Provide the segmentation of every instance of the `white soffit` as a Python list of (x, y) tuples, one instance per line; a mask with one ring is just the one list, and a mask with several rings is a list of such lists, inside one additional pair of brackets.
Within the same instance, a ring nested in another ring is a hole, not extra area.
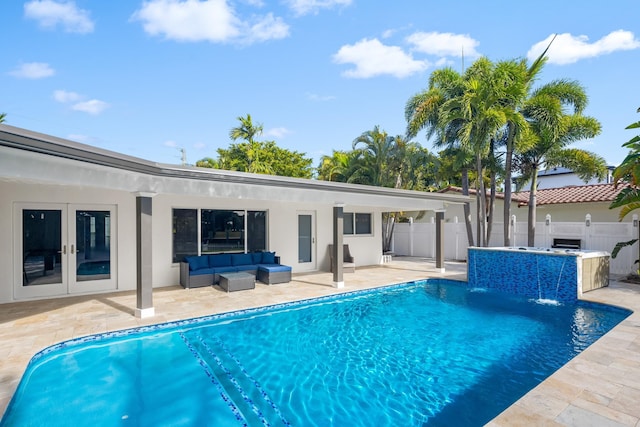
[(158, 164), (85, 145), (0, 124), (0, 179), (106, 189), (132, 192), (149, 192), (159, 194), (194, 195), (206, 197), (324, 204), (335, 205), (338, 201), (348, 206), (366, 206), (394, 210), (437, 210), (446, 208), (446, 204), (456, 204), (468, 202), (470, 198), (460, 195), (418, 192), (377, 187), (228, 171)]

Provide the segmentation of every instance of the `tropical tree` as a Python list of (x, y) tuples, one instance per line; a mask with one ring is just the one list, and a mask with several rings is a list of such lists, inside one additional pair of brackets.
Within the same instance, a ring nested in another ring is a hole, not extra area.
[[(380, 130), (379, 126), (375, 126), (372, 130), (364, 132), (353, 141), (353, 150), (358, 153), (357, 162), (358, 166), (349, 178), (349, 182), (385, 187), (400, 188), (402, 184), (402, 173), (406, 157), (406, 141), (402, 138), (396, 138), (388, 135), (385, 131)], [(396, 212), (385, 212), (382, 219), (383, 225), (383, 251), (386, 252), (390, 250), (395, 220), (401, 214)]]
[[(610, 205), (609, 209), (620, 208), (619, 219), (621, 221), (631, 212), (640, 208), (640, 133), (622, 145), (630, 150), (628, 154), (621, 164), (613, 170), (613, 178), (615, 187), (626, 185), (618, 194), (615, 199)], [(612, 257), (615, 258), (623, 247), (630, 246), (636, 243), (639, 239), (635, 238), (629, 241), (617, 243), (612, 252)], [(629, 125), (624, 129), (640, 129), (640, 120)], [(640, 263), (640, 253), (638, 258), (634, 263)], [(640, 113), (640, 107), (637, 111)]]
[(325, 155), (321, 157), (319, 166), (317, 168), (317, 178), (320, 180), (342, 182), (347, 182), (357, 164), (358, 157), (360, 153), (353, 150), (349, 151), (338, 151), (334, 150), (331, 156)]
[(511, 107), (514, 97), (510, 74), (486, 58), (480, 58), (469, 67), (463, 76), (463, 91), (461, 95), (445, 101), (440, 107), (439, 116), (440, 126), (449, 126), (454, 123), (456, 138), (465, 150), (473, 153), (477, 178), (476, 191), (478, 214), (478, 245), (487, 247), (488, 237), (487, 222), (493, 219), (488, 214), (486, 203), (486, 192), (483, 178), (486, 164), (482, 160), (488, 158), (496, 140), (500, 138), (499, 133), (513, 117), (514, 113)]
[(281, 148), (273, 141), (257, 141), (256, 137), (262, 133), (263, 128), (262, 124), (254, 124), (250, 115), (248, 113), (246, 117), (238, 117), (240, 125), (231, 129), (229, 134), (231, 139), (235, 141), (239, 139), (245, 140), (243, 142), (233, 143), (226, 149), (221, 148), (217, 149), (218, 159), (207, 157), (196, 162), (196, 166), (203, 167), (285, 176), (305, 178), (311, 178), (313, 172), (312, 159), (306, 157), (306, 154)]
[[(594, 177), (601, 179), (606, 175), (606, 161), (601, 157), (589, 151), (566, 147), (574, 142), (587, 138), (592, 138), (600, 133), (600, 124), (596, 119), (581, 114), (588, 102), (586, 91), (577, 81), (558, 80), (541, 87), (534, 92), (531, 99), (523, 109), (523, 115), (528, 118), (529, 126), (525, 137), (530, 140), (531, 148), (516, 156), (514, 162), (521, 175), (518, 181), (518, 188), (530, 181), (530, 188), (528, 212), (528, 246), (534, 246), (535, 240), (537, 175), (540, 168), (566, 167), (577, 173), (580, 178), (586, 181)], [(569, 108), (574, 108), (570, 115), (564, 111)]]
[(254, 124), (250, 114), (247, 114), (246, 117), (237, 117), (240, 123), (240, 125), (231, 129), (229, 133), (230, 138), (234, 141), (241, 139), (247, 142), (241, 148), (246, 152), (246, 158), (247, 166), (245, 170), (252, 173), (260, 173), (271, 174), (272, 171), (269, 165), (261, 161), (260, 156), (260, 143), (255, 140), (255, 137), (262, 135), (263, 129), (263, 124)]
[[(525, 60), (512, 60), (499, 62), (499, 66), (511, 79), (510, 85), (512, 96), (508, 99), (514, 114), (509, 117), (502, 139), (505, 147), (504, 174), (504, 195), (503, 218), (504, 246), (511, 246), (513, 242), (513, 231), (510, 220), (511, 214), (513, 157), (516, 151), (521, 152), (529, 148), (526, 144), (531, 143), (531, 139), (524, 137), (529, 133), (527, 117), (523, 113), (527, 105), (536, 102), (532, 97), (532, 85), (542, 70), (547, 61), (546, 54), (554, 40), (555, 35), (547, 47), (529, 66)], [(545, 117), (540, 114), (539, 118)]]
[(6, 115), (5, 113), (0, 113), (0, 123), (4, 122)]
[[(439, 147), (447, 147), (448, 153), (454, 153), (454, 164), (460, 167), (462, 174), (461, 180), (462, 194), (468, 196), (469, 192), (468, 172), (470, 165), (468, 151), (459, 145), (458, 130), (461, 120), (444, 120), (440, 113), (443, 105), (447, 102), (462, 97), (464, 90), (464, 83), (463, 76), (451, 68), (442, 68), (434, 71), (429, 78), (428, 89), (411, 97), (408, 101), (405, 108), (405, 117), (407, 121), (407, 136), (411, 139), (424, 129), (428, 140), (434, 138), (434, 146)], [(474, 239), (471, 224), (470, 207), (468, 203), (463, 206), (469, 247), (474, 246)]]

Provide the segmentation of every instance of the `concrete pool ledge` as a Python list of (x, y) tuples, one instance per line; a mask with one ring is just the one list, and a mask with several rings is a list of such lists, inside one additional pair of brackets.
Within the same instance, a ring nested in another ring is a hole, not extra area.
[[(155, 317), (142, 319), (134, 317), (136, 304), (135, 291), (4, 304), (0, 305), (0, 415), (4, 412), (31, 357), (43, 348), (62, 341), (87, 335), (213, 314), (365, 289), (420, 279), (442, 277), (466, 281), (466, 263), (446, 263), (444, 274), (436, 270), (435, 262), (419, 258), (398, 258), (386, 265), (358, 269), (356, 273), (345, 276), (345, 287), (340, 289), (332, 287), (332, 273), (296, 274), (290, 283), (269, 286), (257, 284), (256, 289), (228, 294), (217, 287), (186, 289), (178, 286), (154, 289)], [(568, 426), (640, 426), (640, 285), (627, 284), (612, 280), (611, 286), (584, 294), (584, 299), (628, 308), (636, 312), (489, 423), (493, 426), (563, 425)]]

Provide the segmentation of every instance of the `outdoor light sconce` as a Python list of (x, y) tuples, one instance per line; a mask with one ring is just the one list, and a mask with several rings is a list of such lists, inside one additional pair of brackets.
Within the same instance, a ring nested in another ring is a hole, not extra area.
[(633, 227), (637, 228), (638, 226), (638, 215), (636, 214), (635, 213), (632, 217), (632, 221)]
[(591, 223), (591, 215), (589, 214), (587, 214), (585, 218), (585, 225), (588, 227), (590, 227)]
[(550, 225), (551, 221), (551, 215), (549, 214), (547, 214), (545, 218), (545, 225), (548, 226)]

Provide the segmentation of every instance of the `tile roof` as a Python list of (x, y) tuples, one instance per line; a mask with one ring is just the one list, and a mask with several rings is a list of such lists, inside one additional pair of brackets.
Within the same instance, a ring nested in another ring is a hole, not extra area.
[[(526, 197), (519, 196), (523, 193), (512, 193), (512, 202), (517, 202), (520, 204), (526, 204), (528, 200), (528, 192)], [(437, 191), (440, 193), (447, 193), (451, 192), (458, 193), (462, 194), (462, 188), (455, 186), (449, 186), (443, 189)], [(496, 199), (504, 199), (504, 193), (500, 192), (496, 192)], [(469, 189), (469, 195), (476, 195), (476, 189)], [(490, 195), (490, 191), (486, 191), (488, 198)]]
[[(594, 202), (610, 202), (614, 200), (617, 195), (627, 185), (619, 185), (616, 189), (612, 182), (607, 184), (599, 184), (576, 186), (569, 186), (557, 188), (543, 189), (538, 189), (536, 193), (536, 205), (542, 205), (577, 203)], [(519, 205), (521, 206), (526, 205), (530, 194), (529, 190), (516, 193), (520, 198), (527, 200)]]

